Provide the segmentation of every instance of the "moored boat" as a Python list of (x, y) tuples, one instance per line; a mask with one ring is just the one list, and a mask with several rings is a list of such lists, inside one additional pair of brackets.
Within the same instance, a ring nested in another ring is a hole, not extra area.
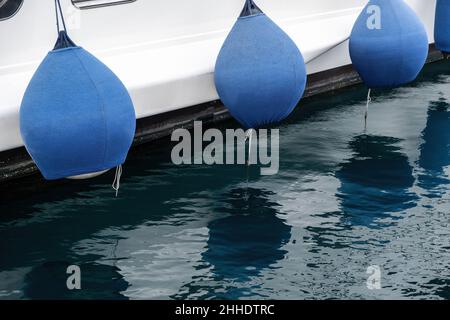
[[(143, 1), (139, 0), (63, 0), (61, 2), (71, 36), (75, 42), (80, 43), (99, 58), (120, 77), (130, 93), (141, 125), (138, 130), (138, 139), (144, 140), (146, 135), (157, 137), (165, 133), (156, 133), (148, 128), (156, 127), (169, 129), (178, 122), (189, 122), (200, 115), (209, 116), (217, 112), (218, 108), (202, 105), (218, 99), (213, 75), (216, 59), (224, 40), (242, 8), (243, 0)], [(367, 1), (363, 0), (320, 0), (311, 2), (258, 0), (257, 4), (291, 37), (301, 50), (310, 76), (310, 94), (355, 82), (354, 71), (348, 67), (351, 63), (348, 48), (348, 39), (356, 19)], [(14, 0), (0, 0), (0, 152), (10, 152), (24, 146), (19, 129), (19, 109), (24, 92), (39, 63), (50, 49), (55, 37), (53, 0), (32, 1)], [(435, 1), (409, 0), (407, 1), (426, 26), (430, 45), (433, 41)], [(345, 80), (345, 73), (353, 75)]]

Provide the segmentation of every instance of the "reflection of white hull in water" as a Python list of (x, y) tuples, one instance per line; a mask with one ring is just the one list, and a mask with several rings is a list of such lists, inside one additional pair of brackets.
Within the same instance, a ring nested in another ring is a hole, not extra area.
[[(244, 0), (136, 1), (120, 5), (81, 10), (75, 9), (69, 0), (61, 0), (68, 22), (69, 32), (74, 41), (97, 55), (122, 79), (132, 95), (138, 118), (146, 117), (218, 99), (213, 80), (213, 71), (216, 58), (224, 39), (242, 8)], [(28, 83), (39, 63), (56, 40), (53, 0), (25, 1), (17, 14), (11, 18), (0, 22), (0, 152), (23, 146), (19, 130), (18, 112), (23, 94)], [(310, 1), (282, 0), (278, 1), (260, 0), (256, 3), (276, 22), (281, 25), (299, 46), (306, 60), (309, 74), (315, 73), (350, 64), (347, 39), (356, 18), (366, 1), (362, 0), (326, 0)], [(407, 0), (425, 23), (432, 43), (435, 1)], [(111, 1), (83, 1), (88, 4), (115, 2)]]

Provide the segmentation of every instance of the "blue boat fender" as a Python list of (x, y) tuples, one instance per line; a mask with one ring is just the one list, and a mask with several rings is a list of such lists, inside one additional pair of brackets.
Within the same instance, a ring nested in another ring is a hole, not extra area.
[(434, 33), (435, 43), (435, 47), (446, 55), (450, 55), (450, 0), (437, 0), (436, 5), (435, 22)]
[(424, 25), (415, 12), (402, 0), (370, 0), (358, 17), (351, 33), (349, 45), (350, 54), (353, 65), (369, 90), (367, 107), (370, 101), (370, 89), (397, 87), (411, 82), (415, 80), (425, 64), (428, 53), (428, 36)]
[(303, 57), (299, 49), (290, 37), (268, 17), (261, 10), (252, 0), (247, 0), (240, 16), (225, 41), (218, 56), (215, 68), (215, 84), (220, 98), (231, 114), (246, 129), (252, 129), (280, 122), (290, 114), (299, 102), (304, 93), (306, 82), (306, 69)]
[[(20, 130), (26, 148), (44, 177), (49, 180), (71, 177), (90, 177), (116, 167), (116, 178), (120, 178), (122, 164), (125, 162), (135, 134), (136, 118), (132, 101), (128, 92), (123, 83), (108, 67), (87, 51), (76, 45), (67, 34), (59, 0), (54, 0), (57, 17), (58, 39), (53, 50), (49, 52), (36, 71), (25, 92), (20, 109)], [(120, 179), (116, 179), (114, 188), (118, 189)]]

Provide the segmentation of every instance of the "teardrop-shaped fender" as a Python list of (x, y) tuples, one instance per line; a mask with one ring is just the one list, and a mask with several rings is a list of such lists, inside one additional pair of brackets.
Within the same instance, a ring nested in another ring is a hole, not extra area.
[(296, 45), (288, 35), (264, 14), (259, 14), (240, 17), (233, 27), (220, 52), (215, 66), (215, 83), (220, 98), (233, 117), (241, 123), (245, 128), (255, 128), (281, 121), (291, 113), (303, 95), (306, 83), (306, 67), (301, 53)]
[(133, 140), (135, 132), (136, 118), (132, 101), (124, 85), (110, 69), (92, 55), (80, 47), (70, 47), (51, 51), (45, 58), (34, 75), (24, 95), (20, 110), (20, 129), (27, 150), (45, 178), (51, 180), (106, 170), (124, 163)]
[(446, 53), (450, 52), (450, 0), (437, 0), (436, 6), (435, 23), (434, 33), (435, 43), (436, 48), (441, 51)]
[(428, 37), (424, 26), (414, 11), (402, 0), (371, 0), (359, 16), (352, 30), (349, 47), (352, 62), (362, 79), (369, 88), (396, 87), (414, 81), (425, 64), (428, 53)]

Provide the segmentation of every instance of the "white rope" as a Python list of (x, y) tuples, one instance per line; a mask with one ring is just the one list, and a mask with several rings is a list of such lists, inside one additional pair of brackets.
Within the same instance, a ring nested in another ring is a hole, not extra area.
[(122, 167), (122, 165), (120, 165), (116, 167), (116, 170), (114, 182), (113, 181), (112, 187), (116, 192), (116, 198), (118, 197), (118, 193), (120, 188), (120, 182), (123, 170)]
[(251, 163), (252, 146), (253, 136), (253, 129), (248, 129), (246, 133), (246, 143), (248, 139), (249, 144), (248, 151), (248, 155), (246, 167), (246, 190), (244, 198), (247, 202), (249, 198), (248, 194), (249, 184), (249, 170)]
[(253, 129), (248, 129), (246, 133), (246, 141), (248, 140), (249, 142), (248, 153), (247, 165), (248, 167), (251, 163), (252, 147), (253, 135)]
[(368, 129), (367, 128), (367, 122), (369, 110), (369, 106), (371, 101), (372, 101), (371, 96), (371, 89), (368, 90), (368, 91), (366, 107), (365, 115), (364, 120), (365, 118), (365, 123), (364, 130)]

